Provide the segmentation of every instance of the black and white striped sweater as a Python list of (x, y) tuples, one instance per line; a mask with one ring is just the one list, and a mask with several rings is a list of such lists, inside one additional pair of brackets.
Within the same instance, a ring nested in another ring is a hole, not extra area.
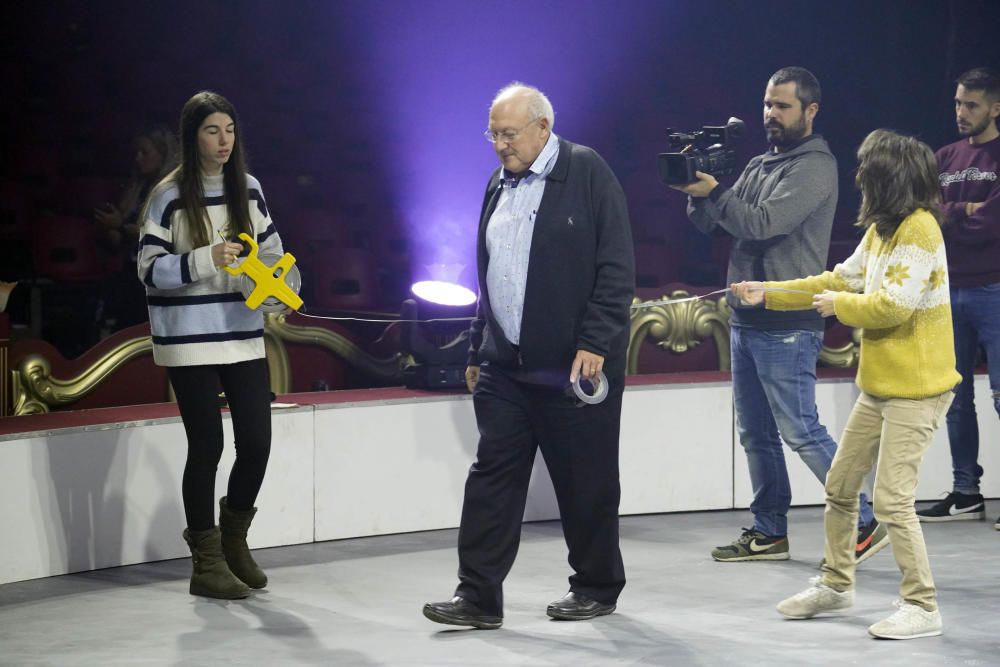
[[(227, 226), (228, 214), (224, 195), (223, 176), (203, 177), (205, 205), (211, 225), (209, 245), (194, 248), (186, 224), (177, 186), (172, 181), (159, 186), (153, 191), (143, 224), (138, 257), (138, 276), (146, 286), (155, 363), (164, 366), (230, 364), (264, 357), (263, 318), (261, 312), (247, 308), (239, 288), (239, 278), (215, 266), (211, 257), (211, 246), (221, 242), (220, 233), (230, 240), (239, 240)], [(283, 254), (281, 241), (271, 220), (259, 182), (248, 174), (247, 179), (250, 217), (260, 254)]]

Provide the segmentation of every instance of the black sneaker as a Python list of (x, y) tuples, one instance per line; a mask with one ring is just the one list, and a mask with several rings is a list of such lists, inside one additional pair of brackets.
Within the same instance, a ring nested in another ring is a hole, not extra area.
[(889, 536), (886, 528), (876, 520), (872, 519), (870, 523), (862, 529), (859, 530), (857, 541), (855, 554), (856, 558), (856, 563), (861, 563), (869, 558), (885, 547), (889, 545)]
[(740, 537), (731, 544), (717, 547), (710, 552), (714, 560), (724, 562), (734, 562), (764, 560), (786, 560), (790, 559), (788, 538), (784, 536), (776, 537), (767, 536), (754, 529), (743, 529), (744, 531)]
[(1000, 530), (1000, 519), (999, 517), (996, 521), (994, 526), (996, 530)]
[(964, 494), (956, 492), (951, 492), (944, 499), (928, 509), (921, 510), (916, 512), (920, 522), (940, 522), (962, 520), (981, 520), (985, 518), (985, 507), (983, 495), (977, 494)]

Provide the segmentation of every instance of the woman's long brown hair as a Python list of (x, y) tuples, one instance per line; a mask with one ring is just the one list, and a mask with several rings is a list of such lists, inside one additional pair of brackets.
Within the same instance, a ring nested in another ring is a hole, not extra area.
[(194, 95), (183, 107), (180, 120), (181, 163), (168, 178), (176, 181), (190, 236), (195, 248), (211, 244), (210, 223), (207, 215), (198, 144), (198, 132), (206, 117), (218, 111), (231, 117), (235, 127), (233, 147), (229, 159), (223, 167), (224, 194), (228, 213), (228, 238), (233, 241), (241, 232), (253, 235), (249, 211), (245, 158), (242, 145), (240, 124), (234, 107), (225, 97), (210, 91), (203, 91)]
[(920, 140), (885, 129), (877, 129), (866, 137), (858, 151), (858, 167), (855, 181), (863, 194), (856, 225), (866, 229), (873, 225), (881, 238), (887, 240), (892, 237), (904, 219), (919, 209), (927, 210), (941, 224), (942, 218), (939, 209), (940, 196), (937, 165), (933, 151)]

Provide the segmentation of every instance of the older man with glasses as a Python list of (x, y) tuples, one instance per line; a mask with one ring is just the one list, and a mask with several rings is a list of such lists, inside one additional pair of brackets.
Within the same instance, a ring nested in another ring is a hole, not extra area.
[[(489, 178), (480, 219), (478, 239), (479, 300), (466, 374), (480, 433), (477, 455), (467, 478), (459, 537), (459, 586), (450, 601), (425, 604), (423, 614), (437, 623), (489, 629), (500, 628), (503, 617), (502, 583), (513, 564), (518, 547), (529, 481), (536, 451), (541, 448), (556, 494), (573, 574), (569, 578), (569, 594), (547, 606), (547, 615), (558, 620), (586, 620), (613, 612), (626, 579), (619, 544), (618, 509), (620, 494), (618, 452), (630, 304), (634, 291), (633, 251), (624, 192), (610, 168), (594, 150), (559, 138), (553, 133), (554, 113), (548, 99), (536, 88), (515, 82), (500, 90), (491, 105), (486, 139), (492, 143), (502, 165)], [(579, 402), (570, 387), (584, 377), (596, 383), (603, 371), (610, 391), (603, 401), (593, 404)]]

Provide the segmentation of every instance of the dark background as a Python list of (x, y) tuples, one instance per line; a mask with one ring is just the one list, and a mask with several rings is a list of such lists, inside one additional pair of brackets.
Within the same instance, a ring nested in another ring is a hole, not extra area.
[(731, 114), (746, 120), (748, 131), (738, 146), (740, 164), (765, 149), (760, 103), (768, 76), (783, 65), (802, 65), (815, 72), (824, 89), (816, 129), (828, 139), (841, 166), (841, 200), (834, 235), (833, 259), (846, 256), (857, 236), (851, 226), (857, 201), (852, 182), (853, 153), (867, 132), (882, 126), (917, 135), (935, 148), (956, 138), (952, 104), (955, 77), (967, 68), (999, 62), (1000, 3), (977, 0), (816, 3), (556, 0), (527, 3), (436, 1), (182, 1), (172, 2), (19, 3), (5, 6), (0, 37), (0, 67), (4, 102), (0, 107), (0, 198), (6, 211), (0, 279), (35, 277), (32, 220), (50, 211), (90, 219), (94, 205), (114, 199), (129, 173), (131, 136), (156, 122), (175, 128), (181, 105), (197, 90), (213, 89), (229, 97), (240, 114), (252, 172), (261, 180), (274, 220), (304, 272), (306, 306), (337, 306), (312, 283), (321, 265), (348, 265), (336, 248), (361, 249), (378, 284), (361, 307), (395, 311), (411, 279), (444, 275), (473, 286), (474, 238), (485, 179), (497, 160), (482, 135), (494, 91), (515, 78), (536, 85), (548, 94), (556, 109), (555, 133), (596, 148), (617, 172), (629, 200), (642, 285), (655, 286), (674, 281), (713, 286), (722, 282), (726, 248), (693, 232), (684, 215), (684, 198), (658, 182), (655, 154), (666, 150), (666, 129), (724, 123)]

